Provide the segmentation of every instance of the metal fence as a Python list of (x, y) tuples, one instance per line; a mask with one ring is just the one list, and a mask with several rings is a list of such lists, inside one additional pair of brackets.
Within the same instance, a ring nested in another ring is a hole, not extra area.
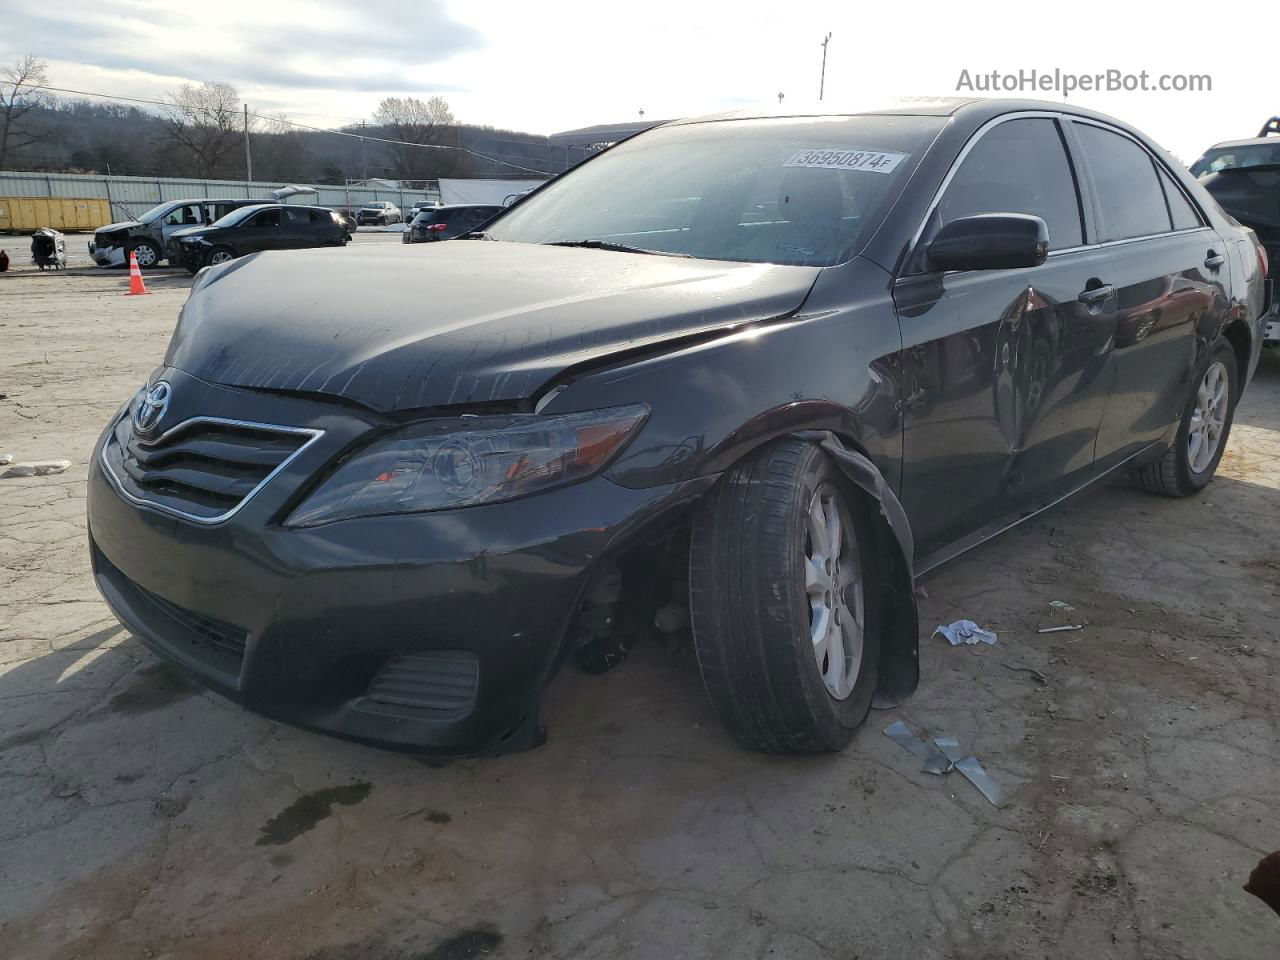
[[(0, 197), (64, 197), (105, 199), (110, 203), (115, 217), (121, 220), (134, 218), (161, 202), (191, 198), (260, 198), (270, 202), (270, 192), (284, 185), (272, 182), (112, 176), (0, 171)], [(317, 190), (317, 197), (303, 196), (294, 201), (330, 207), (357, 207), (375, 200), (390, 201), (405, 210), (418, 200), (437, 200), (440, 194), (437, 182), (429, 181), (425, 190), (393, 189), (382, 187), (349, 187), (329, 185), (303, 184)]]

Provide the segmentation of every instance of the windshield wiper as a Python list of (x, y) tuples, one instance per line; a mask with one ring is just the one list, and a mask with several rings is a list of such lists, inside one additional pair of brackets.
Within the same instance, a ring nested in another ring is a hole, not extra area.
[(595, 249), (618, 252), (690, 258), (689, 254), (649, 249), (597, 239), (584, 239), (582, 240), (550, 241), (546, 245)]
[(497, 240), (486, 232), (482, 230), (474, 230), (461, 235), (455, 239), (467, 239), (491, 241)]

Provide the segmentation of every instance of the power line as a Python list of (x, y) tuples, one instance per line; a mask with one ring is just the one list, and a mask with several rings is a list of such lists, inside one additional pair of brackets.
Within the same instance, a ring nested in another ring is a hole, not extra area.
[[(364, 135), (303, 124), (286, 118), (250, 113), (250, 117), (272, 123), (282, 124), (313, 132), (387, 144), (439, 150), (455, 150), (494, 163), (545, 176), (551, 175), (548, 171), (536, 169), (486, 155), (461, 146), (426, 144)], [(82, 96), (96, 97), (109, 100), (152, 105), (171, 108), (175, 105), (164, 101), (63, 88), (42, 84), (28, 88)], [(0, 83), (17, 86), (14, 81), (0, 81)]]

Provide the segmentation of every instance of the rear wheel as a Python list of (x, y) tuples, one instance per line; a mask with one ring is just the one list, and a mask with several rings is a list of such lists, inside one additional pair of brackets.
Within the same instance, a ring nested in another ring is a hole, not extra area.
[(690, 566), (690, 605), (696, 652), (706, 689), (726, 728), (744, 747), (778, 753), (816, 753), (842, 749), (868, 713), (875, 690), (880, 649), (871, 597), (876, 597), (871, 541), (861, 498), (850, 494), (839, 470), (816, 445), (798, 440), (781, 440), (765, 448), (729, 471), (702, 506), (694, 522)]
[(235, 253), (230, 247), (224, 246), (215, 246), (206, 256), (205, 265), (209, 266), (213, 266), (225, 263), (235, 258)]
[(149, 269), (158, 265), (161, 259), (159, 247), (153, 242), (148, 240), (136, 240), (129, 245), (126, 252), (126, 265), (128, 265), (130, 253), (136, 257), (139, 269)]
[(1211, 481), (1223, 454), (1228, 439), (1238, 395), (1236, 356), (1229, 342), (1219, 339), (1198, 364), (1192, 379), (1192, 387), (1174, 443), (1160, 460), (1143, 468), (1136, 474), (1139, 484), (1148, 490), (1170, 496), (1186, 496), (1199, 492)]

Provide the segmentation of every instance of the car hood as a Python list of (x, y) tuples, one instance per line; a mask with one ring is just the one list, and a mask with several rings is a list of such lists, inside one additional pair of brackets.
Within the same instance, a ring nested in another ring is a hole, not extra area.
[(196, 225), (182, 228), (171, 232), (169, 236), (171, 240), (175, 240), (210, 232), (213, 228), (207, 225), (203, 226)]
[(629, 350), (655, 348), (668, 341), (783, 316), (799, 309), (821, 268), (738, 263), (514, 243), (470, 240), (411, 247), (312, 250), (249, 256), (205, 273), (184, 307), (165, 362), (205, 381), (235, 386), (332, 395), (381, 411), (531, 399), (564, 369)]
[(118, 230), (135, 228), (142, 225), (141, 221), (133, 220), (110, 223), (109, 224), (96, 228), (95, 233), (104, 233)]

